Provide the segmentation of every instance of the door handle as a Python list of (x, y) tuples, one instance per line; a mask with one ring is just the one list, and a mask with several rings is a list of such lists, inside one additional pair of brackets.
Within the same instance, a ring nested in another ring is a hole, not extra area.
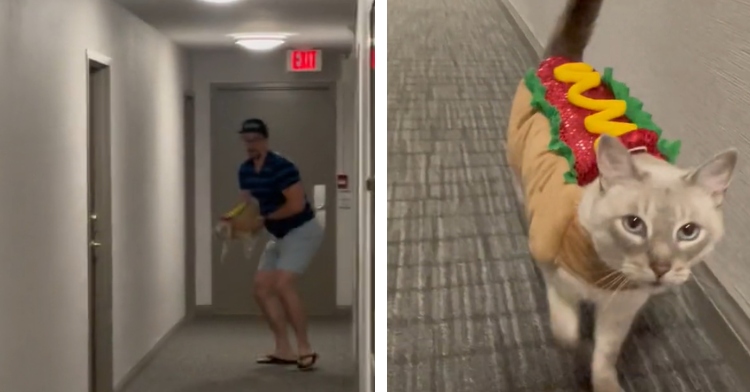
[(93, 241), (90, 242), (90, 246), (95, 248), (98, 247), (102, 246), (102, 244), (96, 241), (91, 240)]

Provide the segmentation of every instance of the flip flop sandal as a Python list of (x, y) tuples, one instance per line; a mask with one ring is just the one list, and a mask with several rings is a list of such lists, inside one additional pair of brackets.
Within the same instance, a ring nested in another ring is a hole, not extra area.
[(308, 371), (316, 369), (314, 366), (317, 361), (319, 357), (317, 353), (313, 353), (309, 354), (300, 356), (296, 363), (297, 363), (297, 368), (302, 371)]
[(291, 365), (298, 364), (298, 361), (292, 360), (283, 359), (273, 355), (267, 355), (257, 359), (256, 363), (260, 364), (281, 365)]

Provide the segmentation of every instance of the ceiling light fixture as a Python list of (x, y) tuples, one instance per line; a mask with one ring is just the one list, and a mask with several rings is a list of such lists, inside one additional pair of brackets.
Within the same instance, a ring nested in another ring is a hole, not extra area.
[(233, 3), (238, 1), (240, 0), (199, 0), (206, 3), (217, 4), (226, 4)]
[(242, 39), (239, 39), (235, 41), (236, 44), (246, 49), (256, 51), (269, 51), (274, 49), (282, 45), (285, 41), (282, 39), (274, 38), (276, 39), (266, 38), (246, 38)]
[(254, 51), (270, 51), (286, 43), (286, 38), (294, 34), (284, 33), (242, 33), (240, 34), (230, 34), (229, 36), (234, 40), (236, 44), (246, 49)]

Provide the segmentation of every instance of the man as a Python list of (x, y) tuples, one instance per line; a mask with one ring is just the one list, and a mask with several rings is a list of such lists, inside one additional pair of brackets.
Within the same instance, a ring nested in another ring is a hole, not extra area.
[[(268, 128), (262, 120), (253, 118), (245, 121), (239, 132), (249, 157), (239, 168), (239, 184), (243, 200), (248, 203), (257, 200), (262, 218), (256, 225), (264, 225), (271, 237), (262, 256), (254, 280), (254, 295), (275, 337), (275, 349), (273, 353), (258, 359), (258, 363), (287, 365), (295, 363), (300, 370), (311, 370), (319, 357), (312, 349), (308, 336), (306, 316), (295, 286), (296, 281), (310, 263), (323, 240), (323, 229), (315, 217), (315, 213), (307, 199), (298, 170), (293, 163), (268, 148)], [(297, 339), (297, 356), (291, 345), (287, 333), (287, 321), (291, 324)]]

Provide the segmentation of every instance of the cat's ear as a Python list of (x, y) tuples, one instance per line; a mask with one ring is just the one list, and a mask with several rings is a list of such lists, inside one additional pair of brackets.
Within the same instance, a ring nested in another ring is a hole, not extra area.
[(615, 184), (629, 181), (642, 179), (642, 176), (635, 166), (631, 154), (619, 139), (606, 135), (601, 135), (598, 143), (597, 154), (597, 161), (602, 189), (605, 190)]
[(710, 193), (713, 198), (716, 205), (719, 206), (723, 201), (724, 195), (729, 186), (734, 173), (738, 158), (738, 153), (736, 149), (732, 148), (716, 155), (686, 175), (686, 180), (692, 184), (702, 187)]

